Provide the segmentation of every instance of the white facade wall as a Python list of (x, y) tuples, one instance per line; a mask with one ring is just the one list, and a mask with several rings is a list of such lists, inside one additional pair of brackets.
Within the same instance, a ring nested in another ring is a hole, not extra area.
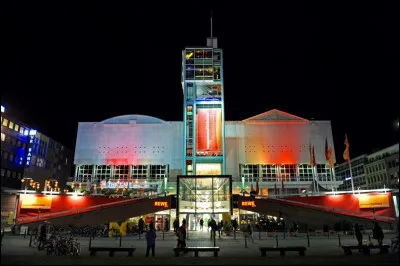
[[(168, 164), (170, 177), (173, 178), (182, 173), (183, 155), (183, 122), (166, 122), (155, 118), (143, 116), (126, 116), (121, 119), (113, 118), (100, 122), (79, 122), (74, 162), (75, 165), (101, 165), (114, 164), (119, 165)], [(333, 147), (333, 141), (331, 125), (330, 121), (287, 122), (265, 121), (226, 121), (226, 140), (227, 174), (235, 177), (239, 177), (239, 164), (292, 164), (309, 163), (309, 143), (313, 143), (317, 163), (325, 164), (325, 138), (329, 139), (328, 144)]]
[(239, 164), (293, 164), (310, 163), (309, 144), (313, 144), (317, 164), (325, 164), (325, 139), (327, 138), (329, 146), (332, 146), (334, 159), (335, 160), (332, 131), (330, 121), (314, 121), (298, 123), (296, 122), (280, 122), (278, 123), (269, 121), (267, 122), (251, 123), (241, 122), (226, 122), (226, 139), (227, 173), (235, 176), (239, 176)]

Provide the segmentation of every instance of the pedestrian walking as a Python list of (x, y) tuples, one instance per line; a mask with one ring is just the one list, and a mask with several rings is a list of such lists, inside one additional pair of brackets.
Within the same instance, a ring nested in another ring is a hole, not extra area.
[(156, 256), (155, 255), (155, 246), (156, 232), (154, 227), (154, 223), (152, 220), (150, 223), (148, 232), (146, 234), (147, 247), (146, 254), (146, 258), (147, 256), (148, 258), (150, 249), (151, 249), (152, 253), (152, 257)]

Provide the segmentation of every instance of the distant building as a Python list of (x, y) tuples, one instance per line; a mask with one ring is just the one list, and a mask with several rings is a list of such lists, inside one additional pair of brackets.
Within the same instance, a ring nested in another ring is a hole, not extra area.
[[(73, 152), (56, 141), (44, 135), (30, 126), (18, 120), (18, 115), (14, 113), (5, 106), (1, 105), (1, 186), (2, 190), (11, 189), (18, 189), (25, 188), (26, 185), (32, 184), (30, 181), (39, 183), (41, 189), (44, 189), (46, 179), (51, 179), (53, 188), (56, 180), (58, 185), (62, 187), (65, 185), (68, 175), (70, 177), (73, 158)], [(21, 181), (23, 177), (26, 182), (24, 185)]]
[[(368, 155), (361, 155), (351, 160), (352, 173), (353, 175), (354, 189), (367, 189), (390, 188), (398, 188), (399, 182), (399, 144), (396, 144)], [(339, 190), (351, 190), (351, 179), (349, 167), (348, 163), (342, 163), (334, 167), (335, 169), (337, 180), (343, 180), (343, 184), (339, 186)]]

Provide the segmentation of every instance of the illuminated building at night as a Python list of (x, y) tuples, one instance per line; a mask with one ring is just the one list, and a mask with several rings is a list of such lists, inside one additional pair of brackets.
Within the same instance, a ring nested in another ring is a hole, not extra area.
[[(274, 109), (241, 121), (225, 121), (224, 102), (223, 51), (217, 47), (217, 39), (212, 37), (207, 39), (207, 47), (185, 48), (182, 53), (182, 85), (184, 97), (183, 112), (183, 121), (167, 121), (144, 115), (125, 115), (111, 118), (98, 122), (79, 122), (74, 162), (75, 166), (75, 176), (68, 182), (75, 185), (79, 183), (85, 188), (96, 186), (102, 189), (117, 188), (132, 191), (132, 194), (154, 193), (179, 194), (178, 208), (181, 215), (213, 213), (232, 213), (229, 194), (248, 194), (253, 190), (260, 196), (281, 196), (301, 193), (322, 188), (328, 190), (336, 189), (344, 182), (335, 180), (334, 170), (331, 166), (335, 162), (331, 122), (308, 120), (286, 112)], [(332, 164), (327, 161), (326, 154), (327, 146), (331, 149)]]
[[(358, 158), (351, 159), (351, 164), (355, 189), (368, 189), (398, 188), (399, 182), (399, 143), (396, 144), (368, 155), (363, 155), (356, 157)], [(339, 186), (338, 190), (351, 190), (350, 173), (349, 165), (347, 163), (343, 163), (335, 166), (336, 174), (338, 180), (343, 180), (343, 184)]]
[(26, 187), (21, 182), (22, 178), (36, 182), (40, 184), (41, 189), (43, 189), (47, 178), (58, 182), (64, 185), (71, 173), (72, 163), (72, 151), (56, 141), (46, 136), (30, 126), (20, 121), (17, 113), (7, 106), (2, 105), (1, 112), (1, 183), (2, 189), (19, 189)]

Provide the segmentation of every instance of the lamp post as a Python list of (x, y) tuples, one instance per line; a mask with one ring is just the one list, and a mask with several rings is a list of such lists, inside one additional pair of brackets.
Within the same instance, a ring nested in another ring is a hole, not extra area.
[(23, 183), (25, 183), (25, 195), (27, 192), (27, 188), (28, 184), (27, 180), (30, 180), (30, 184), (31, 186), (33, 182), (34, 182), (32, 178), (22, 178), (21, 181)]

